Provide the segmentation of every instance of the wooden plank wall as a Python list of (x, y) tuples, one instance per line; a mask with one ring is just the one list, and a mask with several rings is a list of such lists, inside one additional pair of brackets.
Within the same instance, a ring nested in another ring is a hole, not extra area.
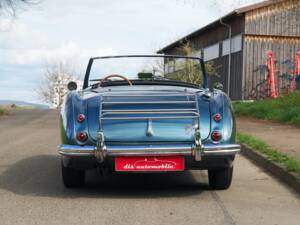
[(300, 36), (300, 0), (286, 0), (275, 4), (257, 9), (252, 11), (246, 12), (245, 19), (245, 34), (265, 35), (280, 36)]
[[(247, 99), (251, 90), (261, 81), (263, 80), (267, 73), (262, 70), (255, 71), (261, 65), (266, 64), (267, 55), (267, 51), (270, 50), (274, 51), (275, 56), (278, 61), (277, 66), (279, 76), (285, 73), (290, 73), (291, 70), (287, 64), (282, 64), (283, 61), (289, 60), (294, 61), (295, 53), (300, 50), (300, 0), (286, 0), (284, 1), (278, 1), (277, 3), (264, 7), (250, 11), (245, 13), (245, 32), (243, 46), (243, 80), (242, 82), (243, 98)], [(278, 78), (279, 93), (284, 94), (285, 90), (288, 85), (287, 79)]]
[[(243, 55), (242, 51), (238, 51), (240, 52), (232, 53), (231, 58), (231, 66), (230, 87), (230, 98), (233, 100), (240, 100), (242, 97), (242, 67)], [(215, 65), (217, 72), (217, 76), (209, 76), (209, 85), (211, 89), (212, 87), (215, 82), (219, 82), (223, 84), (223, 90), (226, 94), (227, 93), (228, 87), (228, 55), (226, 55), (210, 61), (208, 62), (212, 62), (214, 66)]]
[[(247, 99), (251, 90), (263, 79), (266, 74), (263, 70), (256, 71), (260, 65), (266, 64), (267, 56), (267, 51), (272, 50), (278, 62), (276, 65), (278, 71), (277, 75), (281, 75), (287, 73), (291, 71), (288, 64), (283, 64), (284, 61), (289, 60), (294, 61), (296, 52), (300, 50), (300, 37), (289, 37), (291, 38), (285, 37), (260, 36), (244, 35), (244, 44), (243, 59), (244, 57), (243, 73), (244, 77), (243, 82), (243, 98)], [(279, 86), (279, 90), (281, 94), (285, 94), (285, 87), (287, 84), (287, 80), (278, 78)]]

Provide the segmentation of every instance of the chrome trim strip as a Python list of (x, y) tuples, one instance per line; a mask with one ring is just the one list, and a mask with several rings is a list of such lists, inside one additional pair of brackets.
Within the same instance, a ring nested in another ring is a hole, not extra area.
[(203, 147), (204, 150), (209, 151), (217, 151), (215, 152), (227, 150), (228, 151), (239, 149), (240, 149), (240, 145), (238, 144), (227, 144), (215, 145), (211, 145), (213, 144), (209, 145), (205, 144)]
[(88, 156), (95, 155), (96, 146), (87, 146), (71, 145), (67, 145), (63, 144), (59, 146), (59, 151), (58, 149), (59, 154), (66, 156)]
[(161, 111), (128, 111), (124, 112), (118, 111), (111, 112), (107, 111), (102, 113), (102, 116), (107, 115), (120, 115), (137, 114), (168, 114), (192, 114), (198, 116), (200, 115), (196, 112), (188, 111), (182, 111), (182, 112), (178, 110), (178, 112), (166, 111), (165, 113), (164, 110), (159, 110)]
[(115, 93), (109, 94), (105, 93), (101, 96), (106, 97), (163, 97), (161, 96), (166, 97), (186, 97), (195, 96), (195, 94), (193, 93), (188, 94), (184, 93), (172, 94), (163, 92), (161, 93), (155, 92), (155, 94), (151, 93), (147, 94), (128, 94), (128, 92), (122, 92), (124, 93), (123, 95), (119, 94), (113, 94)]
[(105, 117), (101, 117), (100, 120), (139, 120), (143, 119), (141, 120), (145, 120), (152, 119), (150, 120), (161, 119), (191, 119), (198, 118), (198, 116), (159, 116), (155, 117)]
[[(167, 112), (182, 111), (182, 112), (187, 111), (197, 111), (197, 109), (195, 108), (190, 108), (184, 109), (186, 108), (181, 109), (175, 108), (170, 108), (168, 109), (147, 109), (147, 112)], [(102, 112), (145, 112), (145, 109), (133, 109), (131, 110), (102, 110)]]
[(102, 104), (111, 104), (109, 105), (114, 104), (189, 104), (197, 102), (195, 100), (191, 101), (187, 100), (188, 101), (145, 101), (125, 102), (127, 101), (121, 102), (102, 102)]
[[(178, 144), (176, 145), (144, 145), (128, 146), (124, 145), (120, 146), (114, 145), (116, 146), (106, 146), (106, 156), (143, 156), (166, 155), (192, 155), (192, 151), (193, 147), (191, 144)], [(202, 156), (221, 155), (233, 155), (240, 152), (240, 145), (236, 144), (224, 144), (222, 145), (203, 145), (202, 150)], [(95, 156), (96, 146), (90, 146), (68, 145), (63, 145), (65, 144), (59, 146), (58, 152), (62, 155), (69, 156)]]
[(235, 149), (217, 150), (203, 150), (203, 155), (207, 156), (210, 155), (231, 155), (236, 154), (240, 152), (240, 149), (236, 148)]
[(239, 144), (223, 144), (221, 145), (205, 145), (203, 146), (203, 150), (202, 154), (206, 156), (209, 155), (233, 155), (239, 153), (241, 148)]

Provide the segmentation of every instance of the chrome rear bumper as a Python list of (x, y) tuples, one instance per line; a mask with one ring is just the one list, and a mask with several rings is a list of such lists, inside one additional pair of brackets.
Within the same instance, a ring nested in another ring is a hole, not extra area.
[[(102, 152), (103, 159), (108, 156), (167, 156), (176, 155), (191, 156), (195, 156), (195, 149), (193, 145), (187, 144), (177, 144), (175, 145), (138, 145), (132, 146), (124, 145), (120, 146), (116, 145), (106, 145)], [(201, 148), (201, 156), (214, 156), (233, 155), (240, 152), (240, 145), (236, 144), (209, 145), (208, 145), (203, 144)], [(61, 155), (74, 157), (87, 156), (93, 156), (97, 157), (98, 153), (98, 150), (96, 146), (88, 146), (70, 145), (66, 145), (64, 144), (59, 146), (59, 150), (58, 150)], [(201, 158), (195, 157), (198, 162)]]

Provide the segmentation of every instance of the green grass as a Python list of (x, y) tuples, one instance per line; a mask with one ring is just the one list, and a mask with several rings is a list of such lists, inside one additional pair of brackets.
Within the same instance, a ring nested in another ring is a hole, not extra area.
[(250, 135), (242, 134), (238, 133), (237, 135), (237, 139), (239, 143), (244, 144), (248, 146), (252, 149), (261, 153), (267, 157), (269, 159), (274, 162), (278, 163), (284, 167), (287, 171), (296, 173), (300, 178), (300, 160), (292, 158), (292, 157), (275, 149), (273, 149), (265, 143), (262, 141)]
[(300, 127), (300, 91), (297, 91), (285, 96), (280, 97), (276, 99), (272, 99), (256, 101), (252, 102), (236, 102), (233, 104), (235, 113), (238, 116), (245, 116), (252, 117), (260, 119), (265, 119), (277, 122), (292, 124), (296, 126)]
[(29, 109), (36, 109), (32, 106), (20, 106), (18, 105), (13, 108), (14, 109), (18, 110)]

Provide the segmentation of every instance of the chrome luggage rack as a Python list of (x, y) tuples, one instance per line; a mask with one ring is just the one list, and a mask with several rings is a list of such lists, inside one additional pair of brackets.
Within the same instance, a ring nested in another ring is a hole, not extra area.
[[(112, 95), (103, 95), (100, 105), (100, 117), (99, 121), (101, 126), (103, 120), (142, 120), (175, 119), (196, 119), (198, 125), (200, 114), (198, 108), (197, 98), (195, 94), (171, 94), (161, 93), (161, 95), (150, 95), (142, 94), (122, 95), (118, 94)], [(151, 97), (176, 98), (180, 98), (184, 100), (156, 100)], [(126, 107), (133, 108), (135, 109), (125, 109), (124, 106)], [(117, 107), (122, 109), (114, 109)], [(123, 97), (124, 100), (120, 101)], [(137, 100), (140, 98), (143, 100)], [(148, 98), (152, 98), (151, 100)]]
[[(105, 143), (104, 136), (103, 124), (106, 121), (121, 120), (146, 120), (149, 124), (154, 120), (171, 120), (190, 119), (192, 125), (195, 125), (195, 142), (191, 144), (193, 147), (190, 151), (197, 161), (201, 160), (202, 154), (202, 147), (200, 131), (200, 114), (198, 106), (197, 95), (195, 94), (184, 93), (174, 94), (167, 93), (133, 94), (124, 93), (124, 95), (118, 94), (106, 94), (101, 97), (100, 106), (100, 114), (99, 118), (100, 128), (98, 134), (97, 142), (98, 142), (96, 150), (97, 159), (102, 162), (107, 154), (111, 154), (112, 149), (108, 149)], [(152, 97), (161, 97), (164, 99), (159, 101)], [(162, 146), (160, 149), (167, 148)], [(126, 153), (126, 150), (121, 152)], [(160, 152), (163, 154), (164, 150)]]

